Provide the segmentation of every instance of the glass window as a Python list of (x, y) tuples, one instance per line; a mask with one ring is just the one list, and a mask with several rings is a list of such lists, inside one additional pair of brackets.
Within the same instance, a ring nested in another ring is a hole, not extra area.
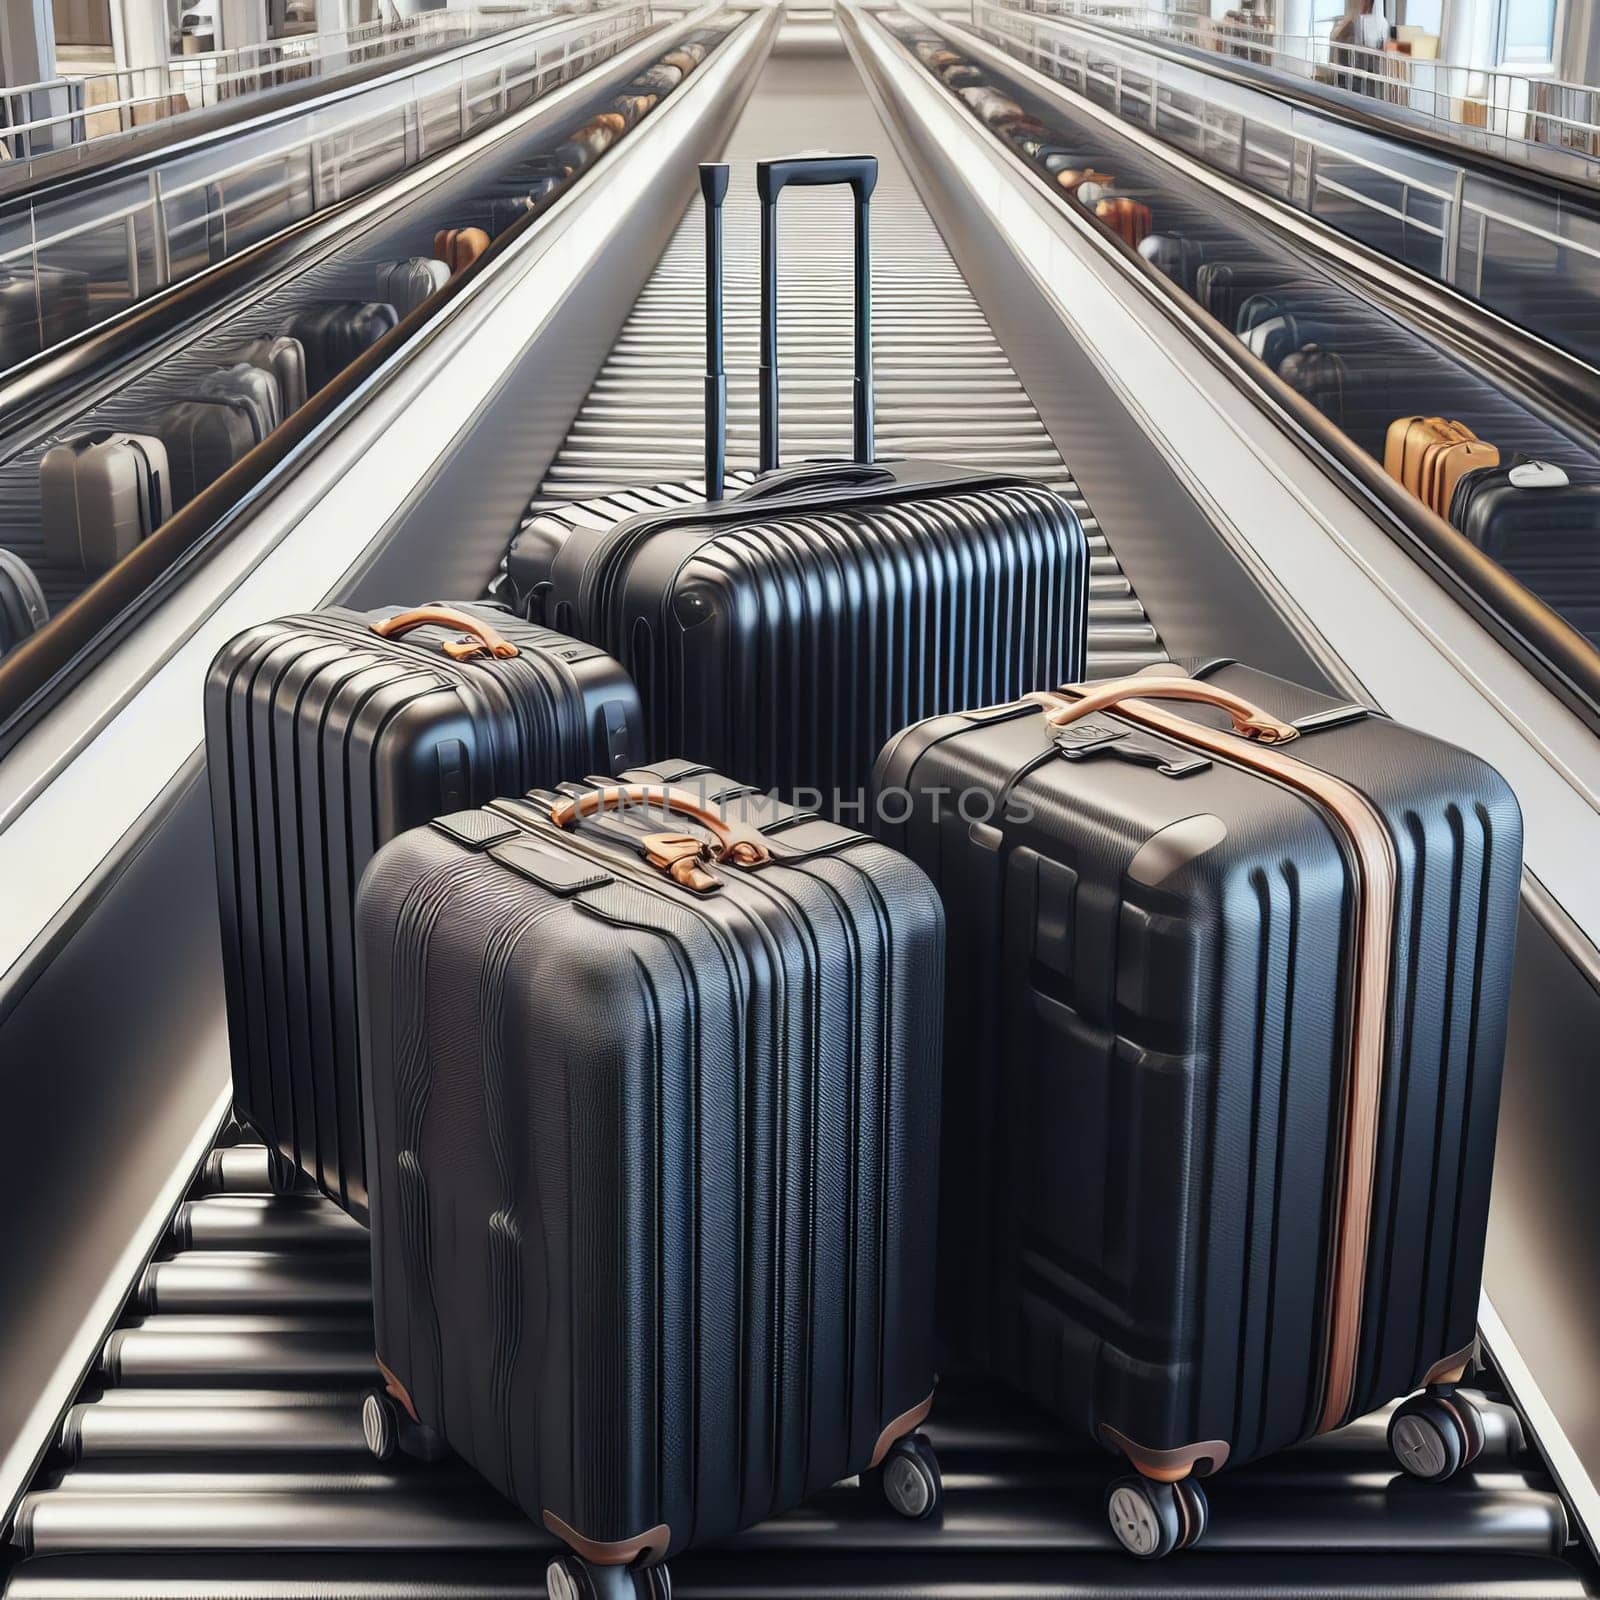
[(268, 0), (268, 35), (272, 38), (284, 38), (317, 33), (317, 0)]
[(1443, 0), (1406, 0), (1400, 19), (1406, 25), (1420, 27), (1425, 33), (1438, 35), (1442, 28)]
[(1553, 59), (1556, 0), (1502, 0), (1500, 16), (1500, 60), (1511, 63), (1545, 63)]

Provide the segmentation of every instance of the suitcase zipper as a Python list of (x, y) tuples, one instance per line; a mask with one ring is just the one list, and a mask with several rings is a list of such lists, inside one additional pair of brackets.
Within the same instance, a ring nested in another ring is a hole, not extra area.
[[(1369, 1252), (1383, 1078), (1398, 867), (1390, 831), (1366, 797), (1343, 781), (1278, 749), (1301, 731), (1218, 687), (1187, 678), (1131, 677), (1093, 685), (1075, 685), (1025, 697), (1044, 706), (1047, 721), (1060, 728), (1096, 711), (1114, 709), (1116, 715), (1171, 740), (1274, 780), (1310, 799), (1342, 832), (1354, 868), (1356, 933), (1349, 1005), (1342, 1158), (1333, 1225), (1334, 1248), (1328, 1283), (1325, 1381), (1317, 1434), (1343, 1425), (1353, 1404)], [(1155, 698), (1195, 701), (1223, 709), (1234, 720), (1232, 731), (1217, 730), (1161, 710), (1148, 702)]]

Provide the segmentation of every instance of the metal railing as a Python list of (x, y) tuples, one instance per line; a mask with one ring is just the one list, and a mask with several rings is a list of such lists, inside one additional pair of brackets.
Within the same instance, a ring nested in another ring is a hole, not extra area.
[(546, 14), (594, 9), (593, 0), (529, 0), (525, 3), (484, 12), (476, 9), (427, 12), (401, 20), (368, 23), (337, 32), (298, 35), (224, 50), (185, 55), (155, 66), (112, 70), (0, 89), (0, 159), (27, 159), (123, 133), (176, 116), (311, 79), (332, 79), (355, 68), (403, 54), (422, 52), (471, 41), (526, 24)]
[(226, 134), (78, 191), (25, 196), (0, 211), (0, 277), (33, 279), (33, 314), (19, 323), (13, 312), (0, 329), (1, 370), (293, 224), (417, 165), (601, 61), (654, 26), (647, 0), (627, 0), (606, 10), (559, 16), (348, 94)]
[(1440, 135), (1514, 160), (1523, 159), (1535, 148), (1567, 150), (1600, 163), (1600, 88), (1545, 76), (1463, 66), (1394, 49), (1376, 49), (1331, 40), (1327, 35), (1291, 35), (1241, 22), (1179, 15), (1142, 5), (1120, 5), (1111, 0), (1016, 0), (1016, 8), (1077, 18), (1240, 60), (1296, 79), (1355, 94), (1413, 114)]
[(1203, 64), (1162, 49), (1162, 42), (1105, 28), (1076, 15), (1019, 8), (1011, 0), (972, 0), (973, 31), (1082, 96), (1207, 163), (1330, 223), (1352, 237), (1471, 295), (1593, 365), (1600, 365), (1600, 201), (1587, 207), (1566, 193), (1476, 168), (1468, 158), (1407, 143), (1401, 130), (1390, 134), (1280, 98), (1207, 70)]

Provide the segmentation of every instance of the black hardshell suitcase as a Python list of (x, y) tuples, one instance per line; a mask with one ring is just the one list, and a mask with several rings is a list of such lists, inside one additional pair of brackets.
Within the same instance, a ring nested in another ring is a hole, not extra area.
[(1450, 520), (1468, 539), (1591, 641), (1600, 642), (1600, 555), (1594, 534), (1600, 525), (1600, 473), (1519, 457), (1462, 475), (1449, 506)]
[(388, 1388), (365, 1399), (365, 1431), (377, 1454), (452, 1447), (573, 1552), (552, 1564), (551, 1595), (666, 1595), (662, 1559), (731, 1534), (859, 1472), (905, 1517), (931, 1514), (940, 1496), (937, 1462), (916, 1429), (931, 1408), (943, 915), (925, 875), (868, 836), (800, 812), (690, 761), (672, 761), (443, 817), (384, 846), (362, 879), (357, 904), (362, 1047), (370, 1085), (374, 1299), (378, 1353)]
[(297, 313), (289, 319), (288, 332), (301, 341), (306, 351), (308, 393), (316, 393), (399, 323), (397, 308), (386, 302), (363, 302), (349, 301), (317, 305)]
[(1146, 236), (1138, 246), (1139, 254), (1191, 296), (1196, 293), (1196, 277), (1206, 258), (1206, 246), (1204, 242), (1166, 233), (1153, 233)]
[[(907, 720), (964, 705), (986, 703), (1082, 673), (1087, 629), (1087, 542), (1075, 513), (1055, 492), (1028, 478), (915, 460), (873, 462), (868, 214), (877, 158), (832, 156), (758, 162), (762, 212), (761, 479), (723, 499), (726, 383), (722, 365), (720, 222), (727, 167), (702, 166), (708, 246), (707, 499), (664, 491), (659, 506), (617, 524), (581, 505), (541, 513), (521, 529), (507, 557), (509, 588), (530, 615), (612, 650), (641, 685), (652, 753), (681, 748), (791, 798), (819, 796), (829, 814), (855, 817), (878, 747)], [(775, 205), (786, 184), (850, 184), (856, 197), (854, 462), (805, 462), (779, 470)]]
[(0, 547), (0, 658), (5, 655), (46, 624), (50, 612), (42, 588), (34, 572), (21, 557), (9, 550)]
[(165, 449), (168, 464), (171, 509), (180, 509), (226, 472), (260, 441), (257, 409), (236, 395), (214, 394), (208, 397), (181, 400), (157, 416), (151, 430)]
[(331, 610), (268, 622), (239, 635), (217, 656), (206, 689), (206, 740), (222, 917), (225, 978), (237, 1109), (277, 1155), (280, 1182), (297, 1166), (352, 1215), (364, 1221), (367, 1203), (354, 994), (353, 892), (363, 867), (383, 841), (434, 816), (591, 769), (619, 771), (639, 756), (640, 717), (635, 687), (605, 653), (489, 607), (431, 607), (409, 612)]
[[(876, 773), (875, 831), (929, 871), (944, 897), (950, 922), (941, 1224), (941, 1324), (951, 1343), (1147, 1473), (1116, 1485), (1110, 1519), (1128, 1547), (1147, 1557), (1194, 1540), (1206, 1515), (1191, 1478), (1330, 1430), (1422, 1385), (1454, 1382), (1474, 1349), (1521, 866), (1521, 814), (1505, 782), (1477, 757), (1381, 717), (1230, 662), (1174, 667), (910, 727), (886, 748)], [(1404, 1466), (1440, 1478), (1475, 1453), (1471, 1402), (1443, 1388), (1400, 1408), (1390, 1434)]]

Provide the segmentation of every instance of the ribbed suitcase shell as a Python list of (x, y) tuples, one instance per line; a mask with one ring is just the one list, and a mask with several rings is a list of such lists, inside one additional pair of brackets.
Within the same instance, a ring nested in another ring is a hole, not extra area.
[(178, 401), (159, 414), (151, 427), (165, 449), (169, 471), (171, 509), (181, 509), (241, 459), (259, 442), (253, 408), (239, 398), (220, 396)]
[(1082, 676), (1087, 633), (1088, 542), (1074, 512), (1058, 495), (1032, 480), (917, 461), (809, 464), (786, 468), (714, 506), (664, 504), (617, 524), (605, 501), (548, 509), (523, 526), (508, 563), (531, 615), (612, 651), (640, 684), (653, 753), (678, 748), (790, 798), (820, 796), (824, 809), (850, 819), (884, 739), (911, 720)]
[[(1193, 764), (1195, 751), (1106, 712), (1063, 730), (1059, 746), (1035, 705), (930, 720), (901, 734), (880, 761), (875, 831), (935, 876), (950, 915), (941, 1229), (941, 1322), (955, 1345), (1094, 1437), (1106, 1424), (1150, 1451), (1222, 1440), (1236, 1464), (1316, 1432), (1324, 1393), (1335, 1177), (1341, 1152), (1351, 868), (1326, 816), (1297, 792), (1221, 759), (1172, 776), (1151, 763)], [(1375, 1175), (1349, 1417), (1411, 1391), (1438, 1362), (1474, 1341), (1520, 880), (1521, 814), (1502, 779), (1477, 758), (1380, 717), (1330, 719), (1284, 752), (1357, 786), (1388, 827), (1399, 868)], [(1330, 713), (1338, 702), (1241, 666), (1212, 663), (1200, 675), (1290, 721)], [(1209, 708), (1160, 701), (1162, 711), (1218, 728), (1228, 721)]]
[(307, 360), (304, 346), (299, 339), (285, 335), (259, 337), (248, 342), (234, 353), (235, 360), (252, 364), (271, 374), (277, 381), (284, 416), (291, 414), (305, 404), (307, 397)]
[(1589, 639), (1600, 642), (1600, 559), (1594, 535), (1600, 516), (1600, 481), (1591, 470), (1553, 469), (1546, 463), (1517, 460), (1466, 474), (1458, 481), (1450, 508), (1451, 516), (1463, 535)]
[[(939, 904), (924, 874), (874, 840), (748, 793), (729, 813), (763, 829), (777, 859), (753, 872), (718, 866), (723, 888), (704, 895), (679, 886), (639, 858), (638, 837), (664, 826), (660, 809), (594, 819), (565, 834), (549, 822), (550, 793), (504, 802), (407, 833), (381, 850), (361, 883), (358, 905), (363, 1045), (371, 1082), (374, 1278), (378, 1354), (424, 1421), (536, 1521), (555, 1517), (590, 1541), (626, 1541), (665, 1525), (656, 1556), (727, 1535), (867, 1467), (884, 1432), (911, 1427), (934, 1387), (933, 1282), (943, 940)], [(622, 781), (692, 787), (711, 800), (742, 788), (687, 761), (626, 773)]]
[(4, 655), (43, 626), (50, 614), (43, 591), (31, 568), (13, 552), (0, 548), (0, 657)]
[(640, 717), (634, 687), (605, 653), (487, 608), (470, 608), (523, 652), (516, 661), (452, 661), (439, 650), (452, 631), (428, 626), (397, 640), (378, 638), (369, 624), (398, 612), (393, 607), (367, 613), (336, 609), (269, 622), (240, 634), (217, 656), (206, 686), (206, 743), (218, 869), (230, 1039), (238, 1111), (286, 1161), (297, 1164), (351, 1214), (364, 1221), (367, 1201), (356, 1040), (352, 898), (359, 873), (383, 841), (438, 814), (574, 773), (619, 769), (638, 757)]
[(360, 302), (350, 301), (313, 306), (295, 314), (289, 321), (287, 332), (301, 341), (306, 352), (307, 392), (315, 394), (399, 323), (395, 307), (385, 302)]

